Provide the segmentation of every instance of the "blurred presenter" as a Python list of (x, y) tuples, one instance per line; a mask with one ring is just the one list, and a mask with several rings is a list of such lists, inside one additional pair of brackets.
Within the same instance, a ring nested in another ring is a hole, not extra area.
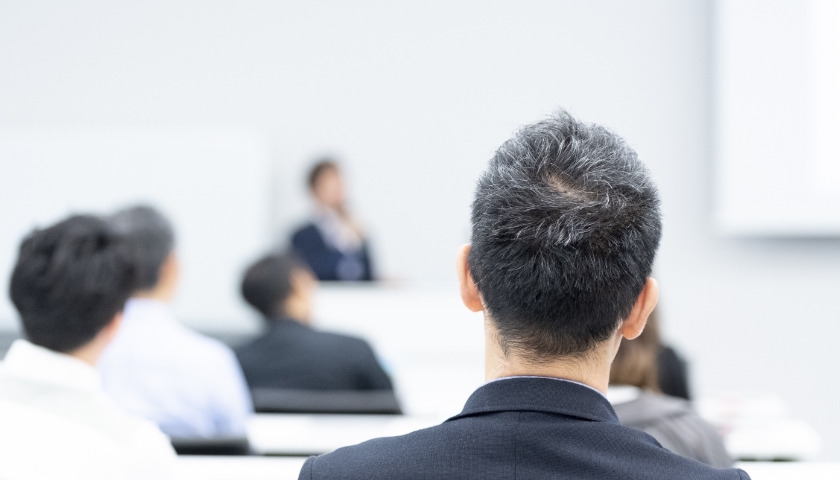
[(325, 158), (318, 161), (312, 168), (308, 176), (309, 191), (315, 203), (315, 212), (313, 220), (294, 232), (292, 239), (292, 247), (308, 264), (320, 281), (370, 281), (374, 279), (367, 241), (363, 230), (347, 210), (344, 183), (338, 163), (330, 158)]

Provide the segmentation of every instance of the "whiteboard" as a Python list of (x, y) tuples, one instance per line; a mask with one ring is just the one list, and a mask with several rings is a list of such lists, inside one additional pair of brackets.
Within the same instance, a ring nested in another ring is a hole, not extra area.
[(72, 213), (108, 214), (120, 208), (140, 203), (149, 204), (161, 210), (172, 222), (176, 231), (176, 251), (181, 261), (182, 276), (175, 303), (176, 314), (187, 323), (207, 328), (239, 321), (248, 323), (251, 316), (238, 295), (238, 282), (243, 268), (268, 245), (270, 217), (270, 174), (268, 146), (261, 135), (248, 129), (197, 127), (137, 127), (4, 128), (0, 129), (0, 283), (4, 293), (0, 302), (0, 328), (16, 325), (16, 314), (8, 297), (8, 282), (21, 239), (35, 228), (47, 226)]
[(840, 236), (840, 150), (836, 147), (840, 129), (840, 2), (833, 0), (719, 0), (716, 9), (716, 96), (714, 129), (716, 133), (715, 192), (715, 221), (720, 231), (729, 234), (799, 236)]

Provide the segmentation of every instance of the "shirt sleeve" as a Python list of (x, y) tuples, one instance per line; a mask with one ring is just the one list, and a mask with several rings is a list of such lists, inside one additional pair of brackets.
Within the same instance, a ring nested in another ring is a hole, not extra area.
[(213, 412), (217, 435), (238, 436), (243, 436), (247, 434), (246, 428), (248, 420), (253, 412), (253, 405), (248, 387), (241, 368), (234, 354), (228, 347), (219, 345), (223, 348), (221, 352), (218, 368), (213, 372), (216, 388), (214, 395)]
[(174, 479), (177, 456), (167, 436), (162, 433), (156, 426), (149, 422), (147, 425), (143, 425), (139, 428), (130, 448), (127, 468), (129, 480), (165, 480)]

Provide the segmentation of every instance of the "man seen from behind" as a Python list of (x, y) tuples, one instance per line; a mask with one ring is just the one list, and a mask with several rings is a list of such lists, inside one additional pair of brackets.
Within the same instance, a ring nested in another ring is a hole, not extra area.
[(128, 411), (153, 421), (168, 435), (179, 438), (240, 438), (245, 435), (246, 423), (252, 411), (251, 399), (240, 367), (231, 349), (219, 341), (199, 334), (180, 323), (173, 312), (171, 305), (179, 280), (179, 264), (175, 249), (173, 228), (164, 216), (151, 207), (137, 206), (116, 213), (109, 219), (114, 228), (129, 238), (136, 253), (138, 265), (138, 285), (126, 305), (123, 328), (103, 355), (99, 367), (106, 391)]
[(622, 138), (598, 125), (582, 123), (563, 111), (548, 119), (525, 127), (499, 148), (478, 183), (472, 208), (472, 245), (463, 246), (456, 260), (462, 300), (470, 310), (484, 312), (486, 383), (472, 394), (461, 413), (440, 425), (403, 436), (377, 439), (306, 460), (300, 479), (483, 479), (487, 478), (624, 480), (631, 479), (749, 479), (744, 471), (715, 469), (672, 453), (647, 434), (621, 425), (606, 397), (611, 363), (622, 340), (638, 337), (658, 299), (657, 282), (649, 277), (661, 234), (658, 193), (645, 166)]
[(150, 422), (130, 416), (116, 406), (101, 388), (95, 365), (103, 351), (117, 333), (121, 325), (123, 308), (135, 285), (135, 264), (130, 244), (103, 220), (92, 216), (73, 216), (48, 228), (34, 231), (22, 241), (10, 283), (10, 296), (19, 314), (27, 340), (14, 341), (0, 368), (0, 478), (14, 480), (50, 478), (96, 480), (169, 478), (175, 461), (175, 454), (167, 438)]

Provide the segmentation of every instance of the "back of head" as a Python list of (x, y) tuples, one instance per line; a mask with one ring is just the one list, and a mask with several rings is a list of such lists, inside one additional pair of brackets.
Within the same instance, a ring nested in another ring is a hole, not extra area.
[(660, 391), (658, 372), (658, 359), (661, 346), (659, 330), (658, 317), (655, 309), (649, 317), (647, 324), (643, 332), (636, 338), (629, 341), (623, 340), (613, 361), (610, 373), (610, 385), (629, 385), (652, 391)]
[(135, 266), (131, 245), (105, 221), (94, 216), (74, 216), (48, 228), (34, 231), (23, 240), (10, 282), (10, 297), (20, 315), (27, 338), (33, 343), (60, 352), (69, 352), (86, 344), (122, 310), (135, 285)]
[(174, 232), (170, 222), (159, 212), (150, 206), (136, 206), (118, 212), (110, 217), (110, 221), (116, 231), (126, 236), (132, 242), (135, 252), (137, 264), (137, 290), (145, 290), (153, 288), (158, 282), (161, 267), (174, 248)]
[(524, 127), (498, 150), (478, 183), (472, 210), (472, 245), (468, 259), (470, 271), (489, 315), (499, 332), (504, 351), (512, 350), (535, 362), (551, 360), (559, 356), (584, 354), (613, 334), (621, 321), (628, 316), (651, 271), (661, 234), (658, 193), (645, 167), (625, 141), (602, 126), (581, 123), (563, 110), (547, 120)]
[(245, 272), (241, 286), (241, 292), (246, 302), (258, 311), (266, 318), (272, 318), (282, 314), (282, 306), (292, 293), (293, 289), (293, 273), (300, 269), (307, 269), (304, 263), (294, 253), (288, 252), (281, 254), (273, 254), (262, 258), (250, 266)]

